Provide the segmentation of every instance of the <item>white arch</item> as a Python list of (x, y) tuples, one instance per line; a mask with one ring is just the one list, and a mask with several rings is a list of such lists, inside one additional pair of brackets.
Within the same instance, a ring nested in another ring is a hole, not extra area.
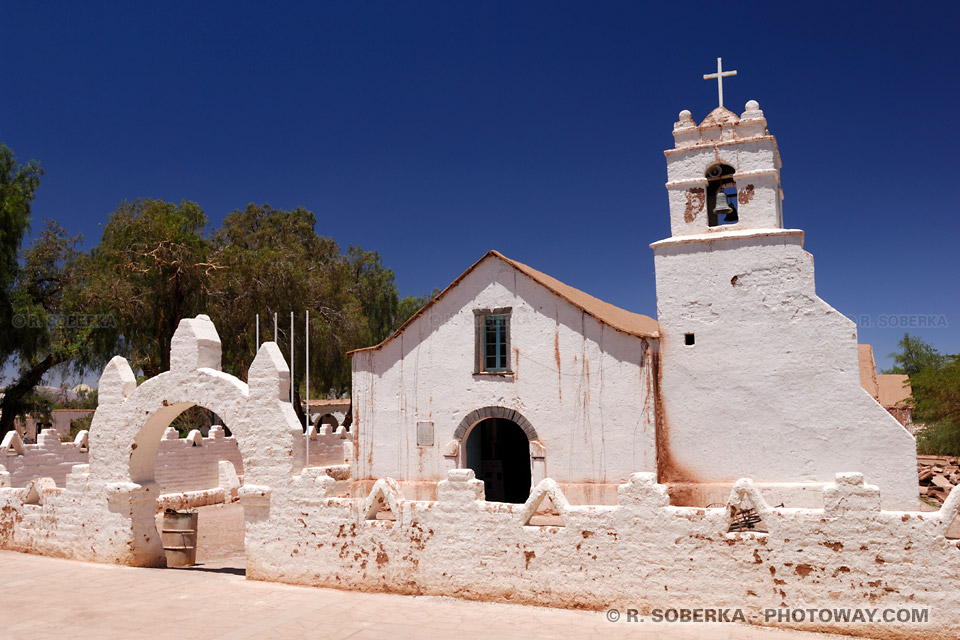
[[(195, 404), (211, 410), (224, 419), (236, 439), (244, 465), (245, 485), (255, 486), (258, 494), (268, 496), (272, 488), (283, 484), (302, 469), (303, 459), (297, 440), (303, 436), (295, 412), (288, 400), (289, 370), (276, 343), (264, 342), (250, 367), (248, 384), (220, 370), (220, 339), (209, 317), (201, 315), (196, 318), (182, 320), (173, 338), (171, 350), (171, 369), (138, 385), (127, 360), (119, 356), (110, 361), (100, 379), (99, 404), (90, 428), (90, 477), (94, 482), (120, 487), (139, 486), (156, 494), (155, 471), (156, 454), (165, 429), (176, 416)], [(140, 535), (154, 530), (154, 498), (139, 501), (130, 511), (132, 531), (131, 557), (160, 560), (158, 536)]]

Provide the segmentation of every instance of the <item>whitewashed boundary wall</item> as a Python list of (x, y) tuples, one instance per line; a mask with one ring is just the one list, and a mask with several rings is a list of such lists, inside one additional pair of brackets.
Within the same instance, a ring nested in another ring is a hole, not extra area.
[[(316, 468), (306, 468), (283, 487), (245, 497), (247, 577), (297, 584), (594, 609), (714, 608), (742, 610), (750, 623), (764, 624), (763, 611), (789, 609), (858, 609), (926, 612), (925, 622), (843, 623), (803, 624), (773, 619), (768, 625), (896, 639), (954, 639), (960, 624), (960, 541), (945, 536), (960, 508), (960, 492), (954, 492), (938, 512), (881, 511), (879, 488), (866, 484), (860, 473), (838, 474), (835, 483), (825, 486), (823, 509), (771, 508), (750, 479), (736, 482), (724, 508), (671, 507), (667, 489), (649, 473), (634, 474), (620, 488), (617, 506), (571, 506), (554, 480), (540, 481), (525, 504), (488, 503), (471, 470), (452, 470), (438, 488), (439, 501), (406, 501), (391, 478), (379, 479), (366, 499), (330, 497), (337, 482)], [(64, 537), (75, 479), (63, 490), (41, 485), (24, 490), (0, 489), (0, 547), (49, 554), (55, 539)], [(764, 531), (728, 533), (736, 511), (755, 508)], [(547, 498), (555, 505), (561, 525), (528, 524)], [(78, 557), (85, 546), (77, 540), (71, 556)], [(386, 508), (395, 519), (381, 519)]]
[(239, 449), (235, 438), (226, 436), (223, 427), (214, 426), (210, 430), (208, 437), (201, 437), (198, 432), (194, 438), (180, 438), (178, 432), (172, 427), (166, 429), (158, 450), (155, 469), (156, 479), (162, 493), (204, 490), (220, 486), (219, 461), (226, 461), (232, 464), (239, 475), (243, 475), (243, 464)]
[[(394, 480), (380, 479), (366, 499), (329, 498), (334, 480), (306, 472), (293, 480), (299, 491), (273, 503), (268, 524), (247, 531), (248, 577), (319, 586), (452, 596), (577, 608), (741, 608), (748, 617), (771, 608), (927, 608), (930, 621), (924, 624), (840, 625), (780, 625), (889, 638), (954, 638), (960, 622), (960, 542), (944, 537), (960, 506), (960, 493), (955, 493), (938, 513), (881, 512), (879, 488), (865, 484), (861, 473), (840, 474), (824, 491), (824, 509), (769, 508), (750, 479), (737, 481), (724, 509), (670, 506), (667, 487), (656, 483), (653, 473), (634, 474), (620, 489), (618, 506), (570, 506), (553, 479), (541, 481), (525, 505), (484, 502), (483, 487), (470, 470), (453, 470), (438, 487), (438, 502), (404, 501)], [(728, 533), (734, 509), (756, 508), (767, 532)], [(527, 526), (547, 496), (556, 507), (565, 526)], [(390, 508), (396, 520), (375, 519), (382, 508)]]
[[(243, 476), (243, 463), (235, 438), (226, 436), (223, 427), (212, 427), (207, 438), (195, 433), (193, 438), (181, 438), (173, 427), (166, 429), (158, 450), (156, 464), (156, 481), (162, 493), (194, 492), (221, 487), (220, 461), (232, 463), (236, 474)], [(88, 433), (82, 430), (73, 442), (63, 443), (55, 430), (46, 429), (40, 434), (37, 445), (23, 444), (16, 432), (8, 432), (0, 449), (5, 453), (0, 462), (10, 474), (11, 486), (22, 488), (37, 478), (50, 477), (60, 489), (65, 486), (67, 476), (75, 464), (88, 464)], [(330, 442), (319, 443), (314, 454), (319, 459), (331, 459)], [(344, 464), (341, 456), (329, 464)]]
[(238, 492), (244, 508), (248, 528), (264, 519), (263, 514), (270, 509), (272, 490), (289, 486), (291, 476), (304, 468), (303, 434), (291, 404), (287, 400), (290, 372), (275, 342), (263, 343), (249, 369), (248, 384), (220, 371), (220, 341), (212, 322), (205, 316), (182, 320), (171, 342), (171, 370), (138, 385), (126, 359), (117, 356), (106, 366), (99, 383), (99, 405), (90, 427), (90, 464), (74, 466), (62, 489), (46, 485), (36, 501), (29, 499), (30, 489), (0, 488), (0, 546), (40, 554), (133, 565), (162, 566), (163, 556), (154, 516), (161, 487), (155, 475), (157, 456), (164, 431), (178, 414), (195, 404), (212, 410), (229, 424), (242, 458), (244, 485)]
[(309, 457), (307, 462), (310, 467), (319, 467), (339, 465), (351, 465), (354, 458), (353, 451), (353, 432), (344, 426), (320, 425), (312, 424), (309, 428), (306, 435), (309, 445)]
[(11, 431), (6, 434), (0, 447), (0, 463), (10, 474), (12, 487), (24, 487), (32, 480), (42, 477), (51, 477), (57, 486), (63, 487), (73, 465), (86, 463), (88, 459), (87, 447), (88, 443), (86, 431), (80, 431), (73, 442), (61, 442), (61, 435), (53, 429), (43, 429), (39, 435), (36, 444), (24, 444), (16, 431)]

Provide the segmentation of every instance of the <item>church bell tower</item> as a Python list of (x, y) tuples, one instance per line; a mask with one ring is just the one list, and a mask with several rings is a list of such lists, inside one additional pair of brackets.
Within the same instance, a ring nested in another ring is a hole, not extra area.
[(723, 107), (722, 78), (736, 72), (723, 72), (718, 62), (717, 78), (721, 104), (698, 125), (685, 109), (673, 127), (674, 147), (666, 152), (671, 237), (654, 243), (661, 371), (657, 458), (660, 481), (669, 485), (675, 502), (702, 506), (723, 501), (737, 478), (752, 478), (773, 505), (819, 507), (819, 491), (840, 472), (870, 471), (869, 481), (880, 486), (884, 508), (916, 507), (915, 444), (912, 437), (860, 385), (856, 325), (816, 296), (813, 257), (803, 249), (804, 231), (783, 228), (779, 148), (756, 101), (749, 101), (740, 117)]

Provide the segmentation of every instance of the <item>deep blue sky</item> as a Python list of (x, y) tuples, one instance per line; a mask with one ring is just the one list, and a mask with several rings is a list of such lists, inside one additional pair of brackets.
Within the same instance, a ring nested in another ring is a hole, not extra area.
[[(304, 205), (318, 216), (318, 233), (380, 252), (396, 273), (401, 294), (419, 294), (447, 284), (491, 247), (624, 308), (656, 316), (651, 243), (669, 235), (664, 156), (678, 111), (689, 108), (699, 122), (716, 104), (716, 85), (700, 77), (715, 70), (717, 56), (740, 75), (725, 82), (725, 103), (739, 114), (748, 98), (758, 100), (781, 147), (786, 225), (807, 231), (806, 247), (816, 258), (819, 295), (846, 315), (878, 324), (890, 314), (922, 314), (947, 319), (948, 328), (911, 329), (945, 352), (960, 353), (958, 164), (960, 84), (960, 2), (870, 3), (698, 3), (417, 2), (261, 3), (4, 3), (0, 18), (0, 138), (24, 160), (37, 158), (47, 170), (34, 210), (36, 220), (53, 217), (94, 244), (110, 212), (123, 200), (144, 197), (198, 201), (216, 226), (227, 212), (253, 202), (288, 208)], [(860, 325), (860, 341), (873, 344), (882, 367), (904, 330)]]

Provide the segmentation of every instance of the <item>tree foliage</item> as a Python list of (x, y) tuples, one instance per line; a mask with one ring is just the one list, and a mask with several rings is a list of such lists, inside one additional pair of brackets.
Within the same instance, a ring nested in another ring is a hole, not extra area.
[[(316, 233), (317, 219), (307, 209), (284, 210), (253, 204), (228, 214), (219, 229), (211, 229), (206, 213), (195, 203), (144, 199), (121, 203), (110, 215), (99, 244), (87, 253), (78, 249), (79, 237), (71, 237), (56, 223), (50, 221), (28, 249), (20, 248), (30, 223), (30, 207), (42, 172), (34, 162), (20, 167), (9, 149), (0, 144), (0, 313), (8, 330), (0, 338), (0, 363), (15, 358), (20, 370), (17, 380), (4, 390), (0, 433), (12, 427), (13, 417), (43, 403), (32, 392), (52, 368), (69, 364), (77, 371), (98, 370), (113, 354), (123, 354), (144, 378), (169, 370), (169, 351), (173, 335), (181, 320), (204, 312), (213, 318), (222, 339), (224, 370), (244, 378), (256, 353), (255, 318), (260, 313), (261, 341), (275, 339), (286, 355), (294, 344), (294, 384), (297, 401), (305, 386), (304, 345), (309, 331), (311, 396), (340, 395), (350, 389), (350, 367), (346, 351), (379, 343), (430, 298), (399, 298), (394, 276), (377, 253), (353, 246), (343, 252), (334, 240)], [(273, 335), (273, 314), (278, 316), (278, 335)], [(194, 423), (187, 415), (181, 422), (185, 428)]]
[(9, 291), (13, 316), (7, 332), (15, 344), (18, 373), (14, 382), (6, 388), (0, 406), (0, 434), (10, 430), (15, 417), (37, 409), (33, 390), (53, 367), (71, 364), (82, 367), (82, 363), (91, 361), (88, 351), (101, 324), (86, 311), (86, 296), (89, 268), (87, 256), (76, 248), (81, 238), (69, 236), (57, 222), (48, 221), (46, 227), (24, 253)]
[[(11, 299), (12, 291), (19, 269), (18, 259), (22, 243), (30, 224), (31, 207), (43, 172), (36, 162), (19, 165), (11, 149), (0, 142), (0, 327), (6, 328), (12, 326), (14, 312)], [(5, 330), (0, 333), (0, 367), (16, 352), (17, 341), (11, 332)]]
[[(224, 342), (224, 364), (242, 377), (255, 354), (253, 325), (257, 312), (261, 318), (261, 340), (275, 339), (285, 353), (289, 353), (291, 341), (290, 316), (293, 312), (294, 366), (295, 387), (298, 392), (304, 384), (305, 311), (310, 311), (310, 373), (313, 395), (330, 391), (339, 394), (349, 388), (349, 365), (344, 352), (381, 340), (393, 321), (398, 302), (393, 272), (385, 268), (377, 254), (353, 246), (344, 254), (334, 241), (315, 232), (316, 221), (312, 213), (302, 208), (288, 211), (252, 204), (228, 215), (212, 239), (212, 259), (219, 267), (212, 277), (209, 310)], [(278, 316), (278, 336), (273, 336), (273, 314)]]
[(960, 357), (946, 357), (944, 364), (938, 367), (930, 366), (909, 377), (913, 392), (913, 421), (926, 426), (918, 434), (918, 450), (922, 453), (941, 455), (960, 455)]
[(917, 337), (905, 334), (899, 345), (899, 351), (890, 355), (897, 365), (884, 373), (904, 373), (908, 375), (912, 390), (911, 405), (914, 423), (924, 426), (917, 434), (919, 452), (924, 454), (945, 455), (960, 455), (960, 357), (940, 354), (933, 346)]
[(169, 353), (171, 337), (181, 319), (201, 313), (205, 307), (209, 276), (218, 266), (208, 261), (210, 247), (205, 235), (208, 224), (207, 217), (197, 204), (185, 201), (178, 204), (146, 199), (123, 203), (111, 214), (100, 242), (91, 255), (92, 270), (89, 288), (90, 306), (102, 317), (109, 318), (114, 331), (99, 336), (98, 349), (99, 353), (120, 352), (127, 354), (133, 368), (142, 370), (145, 376), (153, 376), (169, 369)]
[(919, 338), (906, 333), (898, 344), (899, 350), (888, 355), (896, 364), (882, 373), (889, 374), (905, 374), (912, 376), (927, 368), (939, 368), (944, 362), (945, 358), (931, 345)]
[(440, 294), (442, 290), (435, 288), (428, 294), (420, 296), (407, 296), (400, 300), (394, 324), (391, 328), (391, 332), (395, 331), (420, 310)]

